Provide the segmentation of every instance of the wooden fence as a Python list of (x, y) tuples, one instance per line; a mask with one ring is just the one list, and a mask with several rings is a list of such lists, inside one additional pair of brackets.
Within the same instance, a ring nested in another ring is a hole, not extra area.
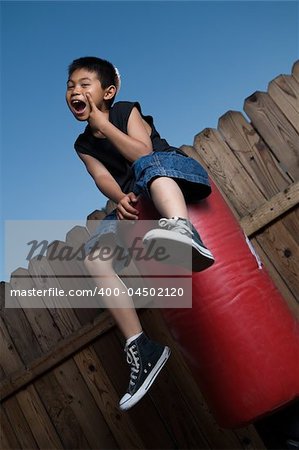
[[(108, 312), (95, 308), (60, 308), (56, 306), (45, 308), (20, 308), (21, 297), (13, 297), (15, 308), (4, 308), (4, 288), (25, 289), (54, 287), (66, 289), (89, 288), (94, 284), (88, 279), (55, 277), (62, 270), (84, 274), (84, 269), (78, 261), (72, 262), (71, 268), (49, 258), (52, 246), (41, 260), (33, 259), (27, 268), (18, 268), (11, 276), (10, 283), (1, 283), (0, 327), (1, 342), (0, 388), (2, 401), (0, 422), (1, 449), (251, 449), (264, 449), (263, 443), (253, 426), (236, 430), (226, 430), (219, 428), (209, 410), (174, 340), (168, 331), (158, 310), (143, 309), (139, 313), (144, 328), (153, 338), (172, 346), (172, 355), (160, 379), (145, 398), (129, 412), (120, 412), (117, 407), (119, 398), (125, 391), (128, 381), (128, 368), (122, 356), (123, 341)], [(207, 129), (196, 136), (193, 147), (183, 146), (184, 151), (204, 164), (219, 187), (289, 305), (293, 312), (298, 313), (298, 171), (298, 116), (299, 66), (296, 62), (291, 76), (283, 75), (270, 82), (268, 93), (255, 93), (245, 101), (245, 109), (251, 123), (239, 112), (228, 112), (220, 119), (218, 130)], [(87, 220), (87, 227), (75, 227), (67, 234), (65, 242), (58, 242), (60, 246), (69, 245), (77, 249), (87, 238), (94, 225), (94, 221)], [(89, 218), (102, 219), (103, 212), (94, 212)]]

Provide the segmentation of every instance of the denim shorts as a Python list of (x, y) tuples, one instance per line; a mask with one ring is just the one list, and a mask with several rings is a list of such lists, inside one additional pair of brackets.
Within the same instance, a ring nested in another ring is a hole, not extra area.
[(164, 176), (173, 178), (177, 181), (181, 188), (187, 203), (201, 200), (209, 195), (211, 191), (207, 173), (203, 167), (195, 160), (182, 153), (180, 150), (173, 149), (172, 151), (154, 152), (135, 161), (132, 166), (135, 177), (134, 193), (138, 194), (145, 193), (150, 199), (149, 185), (154, 178)]
[[(136, 160), (132, 165), (135, 178), (135, 182), (133, 192), (137, 195), (143, 194), (147, 197), (151, 198), (149, 188), (151, 181), (158, 177), (164, 176), (172, 178), (176, 180), (180, 187), (187, 203), (197, 202), (208, 196), (211, 192), (208, 175), (204, 168), (195, 160), (182, 153), (180, 150), (174, 148), (170, 151), (158, 152), (153, 152)], [(111, 233), (114, 237), (115, 241), (118, 245), (123, 246), (118, 233), (118, 222), (116, 214), (116, 209), (104, 218), (96, 229), (93, 235), (85, 244), (85, 253), (88, 255), (94, 248), (98, 247), (101, 239), (105, 236)], [(121, 270), (121, 266), (116, 260), (116, 266), (114, 267), (117, 272)]]

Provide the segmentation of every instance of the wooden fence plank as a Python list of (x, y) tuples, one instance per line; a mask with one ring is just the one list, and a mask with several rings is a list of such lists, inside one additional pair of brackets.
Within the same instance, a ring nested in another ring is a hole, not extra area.
[[(28, 411), (23, 409), (24, 404), (23, 399), (26, 394), (24, 392), (19, 395), (18, 393), (15, 398), (9, 399), (3, 403), (3, 406), (11, 423), (14, 423), (14, 430), (21, 429), (22, 437), (17, 433), (22, 448), (39, 448), (29, 427), (27, 420)], [(9, 374), (13, 369), (16, 370), (23, 366), (23, 364), (20, 357), (14, 348), (1, 317), (0, 320), (0, 327), (6, 339), (1, 340), (2, 344), (1, 352), (6, 349), (8, 343), (10, 352), (5, 352), (3, 356), (4, 371)], [(2, 402), (5, 398), (0, 395)]]
[[(82, 248), (84, 252), (84, 259), (85, 255), (84, 245), (89, 238), (90, 234), (87, 228), (81, 226), (77, 226), (72, 229), (66, 234), (66, 243), (72, 245), (75, 249)], [(84, 284), (84, 287), (89, 288), (94, 288), (95, 284), (92, 278), (88, 278), (90, 275), (87, 270), (84, 264), (84, 260), (81, 261), (76, 261), (78, 271), (78, 275), (85, 277), (87, 277), (81, 280), (80, 279), (80, 283)], [(73, 273), (77, 273), (76, 269), (73, 264), (72, 269)], [(96, 221), (91, 220), (92, 224)], [(96, 314), (99, 312), (93, 312)], [(80, 321), (80, 316), (79, 319)]]
[(5, 413), (4, 409), (0, 406), (0, 446), (1, 450), (17, 449), (20, 448), (20, 444), (15, 433), (13, 428), (10, 423)]
[[(85, 253), (84, 246), (86, 242), (90, 236), (87, 228), (83, 227), (76, 226), (69, 231), (66, 235), (66, 244), (73, 246), (75, 253), (82, 249), (82, 258), (79, 253), (79, 258), (76, 258), (75, 261), (78, 268), (78, 275), (88, 276), (88, 272), (84, 265)], [(75, 267), (72, 267), (75, 274)], [(74, 260), (72, 258), (72, 263)]]
[(5, 294), (6, 286), (6, 282), (2, 281), (0, 283), (0, 312), (1, 310), (2, 312), (6, 305), (5, 304)]
[(64, 448), (67, 449), (85, 449), (89, 448), (89, 444), (77, 419), (70, 405), (75, 400), (73, 397), (69, 397), (59, 383), (55, 374), (56, 370), (55, 370), (36, 380), (35, 385), (36, 389), (40, 396), (50, 417), (52, 422), (56, 429)]
[(18, 396), (9, 399), (3, 402), (3, 408), (8, 419), (18, 440), (20, 445), (17, 449), (40, 449), (32, 433), (18, 400)]
[(255, 237), (264, 250), (284, 280), (295, 297), (299, 300), (299, 281), (298, 277), (299, 257), (299, 249), (297, 243), (283, 223), (283, 219), (272, 224), (261, 234)]
[(232, 430), (232, 431), (238, 438), (242, 447), (245, 450), (257, 450), (264, 449), (266, 448), (254, 425), (250, 425), (248, 426), (243, 428), (237, 429)]
[(86, 227), (80, 226), (76, 226), (67, 232), (66, 237), (66, 242), (71, 244), (75, 244), (79, 246), (83, 244), (83, 246), (88, 239), (89, 239), (90, 235)]
[[(2, 367), (2, 366), (0, 363), (0, 382), (2, 382), (6, 377), (4, 370)], [(0, 362), (1, 363), (1, 360)]]
[[(74, 314), (81, 325), (87, 323), (95, 318), (100, 312), (100, 302), (97, 296), (87, 294), (87, 292), (93, 293), (94, 287), (94, 282), (89, 278), (86, 270), (80, 260), (81, 256), (80, 256), (78, 261), (75, 256), (66, 260), (62, 257), (50, 257), (51, 253), (51, 245), (50, 245), (47, 252), (47, 257), (49, 265), (56, 276), (57, 281), (66, 294), (68, 308), (71, 307)], [(71, 253), (76, 252), (76, 248), (77, 244), (71, 244), (60, 241), (56, 241), (55, 244), (56, 253), (62, 255), (63, 249), (72, 248)]]
[(200, 161), (198, 151), (196, 151), (194, 147), (190, 145), (184, 145), (180, 147), (180, 148), (185, 154), (194, 159), (198, 161)]
[[(89, 368), (89, 363), (84, 368), (84, 373), (79, 372), (76, 362), (84, 357), (88, 351), (87, 349), (81, 351), (65, 363), (60, 365), (54, 372), (57, 380), (66, 395), (70, 400), (69, 405), (72, 410), (85, 437), (88, 442), (88, 448), (92, 449), (105, 448), (115, 448), (116, 441), (107, 425), (110, 425), (108, 417), (109, 413), (109, 408), (107, 404), (103, 415), (102, 415), (86, 382), (86, 372)], [(98, 365), (95, 360), (91, 363)], [(117, 423), (121, 421), (116, 419)]]
[(264, 201), (264, 197), (258, 188), (254, 186), (250, 176), (244, 170), (238, 159), (234, 157), (230, 149), (221, 137), (220, 133), (217, 130), (207, 129), (195, 136), (194, 146), (198, 153), (198, 158), (211, 174), (219, 189), (224, 195), (227, 201), (231, 206), (234, 213), (240, 217), (247, 215), (258, 207), (260, 203)]
[(299, 209), (298, 207), (293, 210), (283, 217), (283, 222), (285, 226), (288, 230), (299, 247)]
[[(15, 306), (14, 308), (3, 308), (0, 313), (1, 316), (7, 328), (13, 342), (23, 362), (26, 363), (33, 360), (41, 355), (41, 349), (34, 333), (28, 321), (15, 296), (13, 296), (13, 302)], [(6, 283), (6, 292), (10, 291), (12, 287), (9, 283)]]
[(229, 111), (220, 118), (218, 124), (218, 128), (233, 153), (243, 166), (245, 171), (251, 176), (252, 180), (265, 196), (268, 199), (282, 190), (288, 187), (292, 180), (280, 167), (276, 159), (263, 140), (240, 112)]
[[(54, 346), (61, 338), (61, 334), (56, 326), (52, 316), (49, 311), (44, 307), (39, 308), (24, 308), (23, 311), (29, 323), (42, 351), (45, 352)], [(13, 289), (23, 289), (27, 291), (31, 290), (36, 287), (32, 278), (27, 270), (20, 268), (12, 273), (11, 277), (10, 284)], [(20, 304), (23, 298), (17, 297)], [(37, 302), (40, 302), (39, 298)]]
[[(67, 275), (74, 284), (75, 286), (82, 287), (82, 289), (92, 289), (95, 285), (93, 280), (87, 270), (84, 264), (81, 254), (78, 254), (78, 258), (74, 257), (67, 261), (60, 260), (56, 261), (56, 265), (51, 265), (57, 274), (61, 273), (61, 275)], [(76, 227), (76, 229), (71, 229), (72, 234), (67, 233), (67, 238), (66, 242), (57, 241), (57, 249), (62, 248), (66, 245), (70, 245), (74, 254), (82, 247), (81, 239), (85, 236), (86, 228), (83, 236), (82, 231), (83, 231), (82, 227)], [(74, 288), (74, 285), (68, 285), (67, 288)], [(76, 283), (76, 279), (78, 279), (78, 283)], [(83, 256), (84, 259), (84, 253)]]
[(108, 424), (120, 448), (134, 448), (143, 449), (144, 445), (126, 413), (121, 413), (117, 407), (119, 399), (117, 394), (102, 364), (100, 364), (96, 354), (92, 347), (90, 347), (74, 356), (74, 359), (83, 377), (99, 408), (105, 417)]
[(299, 60), (297, 60), (293, 65), (292, 70), (292, 74), (297, 81), (298, 83), (299, 81)]
[(24, 364), (14, 345), (13, 341), (12, 341), (4, 322), (0, 316), (0, 331), (1, 353), (1, 363), (4, 373), (5, 371), (6, 376), (14, 372), (24, 368)]
[(299, 84), (293, 76), (287, 75), (280, 75), (269, 83), (268, 88), (268, 92), (271, 97), (289, 121), (293, 126), (298, 133), (299, 131)]
[(64, 275), (68, 276), (79, 277), (84, 278), (87, 274), (86, 270), (83, 263), (84, 257), (84, 253), (81, 251), (82, 249), (80, 244), (67, 242), (57, 240), (49, 244), (46, 252), (46, 256), (47, 260), (58, 279), (63, 278)]
[(41, 375), (52, 368), (66, 358), (74, 353), (109, 329), (115, 324), (109, 313), (104, 313), (92, 323), (90, 323), (80, 328), (71, 335), (68, 335), (65, 339), (61, 341), (52, 349), (35, 360), (24, 368), (21, 364), (12, 367), (8, 357), (5, 358), (6, 365), (9, 365), (11, 375), (4, 380), (0, 385), (0, 394), (1, 398), (5, 398), (35, 379), (36, 377)]
[(192, 449), (196, 448), (205, 449), (209, 449), (209, 444), (203, 433), (203, 430), (198, 425), (198, 421), (192, 413), (184, 397), (184, 392), (179, 390), (173, 376), (173, 372), (166, 366), (165, 370), (160, 374), (158, 382), (154, 384), (149, 394), (153, 402), (160, 411), (161, 415), (165, 418), (170, 431), (178, 444), (178, 448), (185, 448)]
[(268, 255), (260, 244), (256, 237), (251, 238), (251, 242), (255, 250), (261, 259), (262, 262), (276, 286), (287, 303), (293, 315), (299, 319), (299, 315), (298, 304), (296, 298), (285, 281), (281, 276), (277, 269), (274, 265), (274, 261), (271, 260)]
[[(73, 310), (71, 309), (69, 300), (67, 296), (60, 297), (58, 294), (40, 298), (47, 305), (56, 325), (60, 331), (61, 335), (64, 336), (70, 334), (80, 327), (80, 323), (77, 318)], [(59, 282), (56, 278), (56, 275), (53, 270), (46, 257), (42, 257), (40, 261), (33, 257), (29, 264), (29, 270), (37, 289), (49, 289), (51, 288), (61, 290), (62, 288)]]
[(35, 386), (30, 386), (25, 390), (23, 390), (18, 393), (17, 397), (23, 411), (26, 415), (26, 419), (37, 443), (39, 449), (63, 449), (62, 444), (53, 425), (48, 416), (44, 406), (41, 401), (34, 387)]
[(281, 216), (295, 206), (299, 204), (299, 182), (293, 184), (288, 188), (283, 191), (278, 193), (269, 200), (260, 205), (256, 210), (252, 211), (249, 215), (245, 216), (240, 220), (240, 224), (247, 236), (251, 236), (273, 221)]
[[(3, 319), (1, 323), (2, 327), (2, 330), (0, 325), (0, 357), (1, 355), (0, 362), (0, 383), (8, 376), (9, 370), (14, 370), (16, 366), (15, 365), (14, 357), (11, 353), (13, 346), (11, 348), (11, 338), (5, 324)], [(5, 296), (6, 284), (3, 280), (0, 284), (0, 318), (5, 308)], [(17, 356), (19, 356), (19, 362), (21, 368), (23, 364), (23, 362), (17, 352)], [(10, 369), (11, 366), (9, 362), (10, 360), (12, 364), (12, 368)], [(8, 362), (6, 354), (9, 354)], [(4, 368), (6, 368), (7, 373), (6, 374)]]
[(274, 153), (281, 165), (282, 169), (291, 175), (296, 182), (299, 178), (299, 136), (269, 95), (263, 92), (256, 92), (245, 100), (244, 105), (244, 109), (246, 113), (250, 118), (254, 126)]
[[(14, 441), (14, 445), (12, 448), (12, 446), (9, 442), (9, 440), (5, 432), (3, 424), (0, 422), (0, 446), (1, 450), (5, 450), (16, 447), (18, 445), (16, 440)], [(0, 420), (2, 419), (1, 414), (0, 415)]]

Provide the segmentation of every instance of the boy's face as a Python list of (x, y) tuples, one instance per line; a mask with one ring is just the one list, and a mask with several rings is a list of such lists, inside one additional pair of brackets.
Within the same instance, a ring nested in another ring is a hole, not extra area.
[(82, 121), (88, 120), (90, 113), (90, 106), (85, 94), (89, 92), (96, 106), (102, 111), (106, 110), (105, 101), (111, 98), (109, 94), (109, 88), (103, 90), (100, 82), (95, 72), (91, 72), (85, 69), (77, 69), (72, 74), (67, 82), (66, 101), (71, 111), (77, 120)]

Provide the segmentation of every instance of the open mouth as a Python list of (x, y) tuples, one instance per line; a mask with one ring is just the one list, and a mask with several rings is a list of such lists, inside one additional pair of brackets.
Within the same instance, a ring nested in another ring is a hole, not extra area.
[(86, 107), (86, 103), (84, 101), (80, 100), (72, 100), (71, 104), (76, 113), (83, 113)]

